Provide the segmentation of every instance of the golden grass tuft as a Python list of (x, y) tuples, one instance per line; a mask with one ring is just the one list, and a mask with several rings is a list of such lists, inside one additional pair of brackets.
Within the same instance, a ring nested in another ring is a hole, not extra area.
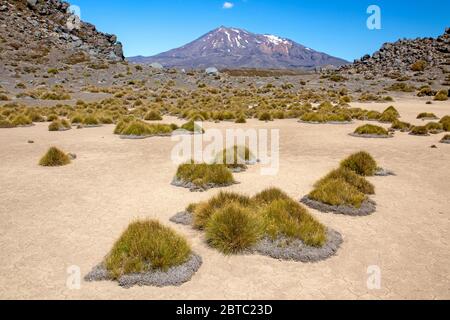
[(176, 177), (178, 179), (185, 182), (190, 182), (199, 187), (204, 187), (209, 184), (220, 185), (229, 185), (235, 183), (232, 172), (228, 169), (226, 165), (220, 164), (213, 164), (197, 163), (191, 162), (189, 163), (180, 165), (177, 170)]
[(55, 147), (51, 147), (47, 152), (41, 159), (39, 162), (39, 165), (49, 167), (54, 167), (63, 166), (69, 164), (70, 164), (71, 161), (68, 155), (59, 149)]
[(376, 162), (372, 156), (368, 152), (362, 151), (357, 153), (353, 154), (341, 162), (341, 168), (346, 168), (351, 170), (362, 176), (373, 176), (378, 168)]
[(263, 191), (251, 198), (237, 193), (222, 192), (208, 201), (190, 205), (187, 210), (193, 214), (195, 228), (205, 230), (209, 244), (226, 254), (238, 253), (250, 248), (265, 236), (274, 240), (280, 237), (302, 240), (306, 245), (320, 247), (327, 242), (327, 228), (320, 223), (299, 203), (277, 188), (271, 188)]
[(115, 280), (123, 275), (134, 273), (139, 273), (157, 270), (166, 271), (171, 267), (178, 266), (186, 262), (189, 258), (191, 254), (191, 248), (186, 240), (171, 229), (162, 225), (158, 222), (153, 220), (146, 220), (142, 221), (137, 221), (129, 225), (107, 256), (105, 260), (105, 266)]

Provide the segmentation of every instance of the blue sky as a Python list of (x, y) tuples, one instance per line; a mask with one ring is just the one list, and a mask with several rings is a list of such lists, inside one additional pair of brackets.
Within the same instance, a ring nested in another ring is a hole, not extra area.
[[(125, 56), (144, 55), (152, 55), (181, 46), (222, 25), (230, 27), (242, 28), (255, 33), (273, 34), (293, 40), (308, 47), (334, 55), (351, 61), (367, 53), (373, 53), (385, 42), (391, 42), (401, 38), (410, 38), (430, 36), (434, 37), (443, 33), (445, 27), (450, 27), (450, 1), (446, 0), (310, 0), (227, 0), (230, 4), (223, 6), (226, 1), (218, 0), (69, 0), (70, 4), (80, 6), (82, 20), (95, 24), (100, 31), (116, 34), (124, 46)], [(369, 16), (366, 12), (368, 7), (374, 4), (381, 8), (382, 30), (369, 30), (365, 24)]]

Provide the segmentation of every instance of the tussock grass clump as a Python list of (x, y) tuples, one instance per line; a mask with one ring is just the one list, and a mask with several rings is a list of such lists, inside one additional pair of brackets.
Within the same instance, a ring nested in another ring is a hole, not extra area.
[(410, 134), (413, 135), (421, 136), (425, 136), (429, 135), (429, 132), (426, 126), (415, 126), (411, 129)]
[(262, 112), (258, 117), (259, 120), (262, 121), (273, 121), (273, 117), (271, 113), (269, 112)]
[(309, 198), (316, 201), (330, 205), (335, 206), (339, 206), (346, 205), (357, 208), (361, 208), (363, 202), (367, 199), (366, 195), (361, 192), (356, 188), (342, 179), (330, 179), (325, 182), (321, 184), (316, 188), (309, 194)]
[(19, 114), (21, 115), (17, 115), (12, 121), (12, 124), (15, 126), (28, 126), (32, 125), (32, 121), (31, 118), (23, 114)]
[(82, 123), (85, 126), (96, 126), (100, 125), (100, 121), (99, 120), (96, 116), (92, 115), (88, 115), (83, 118)]
[(437, 134), (443, 132), (443, 125), (440, 123), (434, 122), (430, 122), (424, 127), (426, 127), (429, 132), (429, 133), (433, 134)]
[(435, 101), (447, 101), (448, 99), (448, 91), (446, 90), (440, 90), (436, 95), (434, 98)]
[(390, 106), (381, 114), (378, 120), (378, 121), (387, 123), (391, 123), (397, 120), (400, 116), (399, 112), (392, 106)]
[(393, 130), (399, 130), (403, 132), (407, 132), (411, 129), (412, 125), (410, 123), (404, 122), (397, 120), (393, 122), (391, 128)]
[(274, 240), (281, 236), (293, 239), (301, 239), (306, 245), (316, 247), (322, 247), (327, 241), (326, 228), (310, 215), (307, 209), (297, 202), (289, 198), (287, 199), (276, 199), (260, 209), (260, 212), (263, 222), (264, 233), (272, 239)]
[(450, 132), (450, 116), (446, 115), (448, 116), (444, 116), (439, 122), (441, 125), (442, 123), (443, 130), (448, 132), (449, 130)]
[(327, 175), (316, 183), (314, 186), (315, 188), (319, 188), (330, 180), (342, 180), (349, 184), (353, 186), (361, 192), (370, 195), (375, 194), (375, 186), (368, 181), (362, 176), (347, 168), (339, 168), (332, 171)]
[(176, 175), (176, 180), (182, 181), (183, 183), (187, 183), (192, 184), (200, 188), (208, 188), (208, 186), (227, 186), (235, 183), (232, 172), (225, 165), (221, 164), (207, 164), (201, 163), (201, 164), (190, 162), (190, 163), (179, 165)]
[(145, 220), (131, 223), (115, 244), (105, 259), (105, 264), (106, 268), (114, 279), (117, 279), (124, 275), (157, 270), (166, 271), (172, 267), (178, 266), (186, 262), (189, 258), (191, 254), (191, 249), (186, 240), (171, 229), (162, 225), (158, 222), (153, 220)]
[(191, 204), (187, 209), (187, 211), (194, 214), (193, 225), (196, 229), (203, 230), (206, 226), (209, 219), (216, 210), (230, 203), (236, 203), (244, 207), (248, 207), (251, 203), (251, 199), (247, 196), (236, 193), (230, 192), (225, 192), (221, 191), (218, 195), (211, 198), (206, 202), (202, 202), (198, 204)]
[(63, 131), (71, 129), (71, 125), (67, 120), (63, 119), (61, 120), (54, 120), (48, 127), (49, 131)]
[(209, 244), (225, 254), (232, 254), (249, 250), (263, 238), (268, 238), (274, 241), (281, 238), (302, 240), (305, 245), (319, 248), (325, 245), (327, 241), (327, 228), (321, 224), (300, 204), (278, 189), (272, 188), (263, 191), (251, 198), (235, 193), (228, 193), (222, 192), (206, 202), (188, 206), (187, 211), (193, 213), (193, 224), (196, 229), (205, 230), (207, 239)]
[(181, 126), (181, 129), (188, 131), (192, 133), (204, 133), (205, 131), (198, 125), (197, 125), (195, 121), (192, 120), (186, 123)]
[(375, 111), (371, 110), (373, 111), (368, 111), (365, 116), (366, 119), (369, 120), (379, 120), (380, 116), (381, 118), (381, 113), (377, 111)]
[(235, 123), (239, 124), (243, 124), (247, 123), (247, 121), (245, 117), (246, 116), (242, 116), (242, 114), (240, 117), (239, 115), (235, 121)]
[(428, 119), (431, 120), (435, 120), (439, 119), (434, 113), (424, 112), (422, 113), (420, 113), (417, 117), (417, 119), (421, 119), (424, 120)]
[(63, 166), (71, 163), (69, 156), (65, 153), (59, 149), (55, 147), (51, 147), (47, 152), (41, 159), (39, 162), (39, 165), (49, 167), (54, 167)]
[(388, 136), (389, 134), (387, 130), (382, 127), (369, 124), (367, 124), (357, 128), (354, 132), (355, 135), (367, 135), (384, 136)]
[(412, 85), (404, 82), (397, 82), (386, 88), (386, 90), (390, 91), (405, 92), (413, 92), (417, 89)]
[(150, 121), (158, 121), (162, 120), (162, 116), (161, 115), (158, 111), (154, 110), (150, 110), (145, 116), (144, 119)]
[(225, 164), (228, 168), (233, 169), (246, 169), (247, 167), (246, 165), (255, 160), (255, 158), (248, 147), (244, 146), (235, 146), (228, 149), (225, 149), (215, 156), (215, 163), (220, 164)]
[(236, 203), (230, 203), (216, 210), (212, 215), (208, 221), (205, 229), (207, 242), (213, 247), (225, 254), (233, 254), (241, 252), (255, 245), (260, 240), (262, 233), (262, 226), (261, 221), (251, 210)]
[(423, 60), (417, 60), (416, 62), (411, 65), (411, 70), (417, 72), (423, 72), (427, 66), (427, 62)]
[(116, 126), (114, 133), (124, 136), (147, 137), (151, 136), (162, 135), (169, 135), (173, 132), (174, 128), (173, 126), (165, 124), (150, 124), (139, 120), (128, 121), (120, 121)]
[(15, 126), (12, 122), (6, 119), (2, 119), (1, 121), (0, 119), (0, 128), (14, 128)]
[(300, 120), (304, 122), (317, 123), (339, 122), (348, 122), (352, 121), (352, 118), (350, 114), (342, 113), (344, 112), (335, 113), (331, 113), (320, 111), (322, 112), (310, 112), (303, 114), (300, 118)]
[(445, 143), (450, 144), (450, 135), (446, 134), (448, 135), (446, 135), (442, 138), (440, 142), (443, 143)]
[(377, 168), (377, 164), (374, 158), (367, 152), (362, 151), (357, 153), (353, 154), (341, 162), (341, 168), (346, 168), (351, 170), (362, 176), (373, 176), (376, 172)]

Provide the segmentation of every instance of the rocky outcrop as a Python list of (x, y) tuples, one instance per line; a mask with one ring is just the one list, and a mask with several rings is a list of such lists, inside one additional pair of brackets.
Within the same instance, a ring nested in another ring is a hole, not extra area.
[(37, 63), (42, 63), (46, 61), (50, 53), (55, 52), (62, 62), (65, 58), (72, 62), (77, 62), (84, 59), (69, 60), (75, 55), (79, 57), (83, 56), (85, 60), (101, 60), (120, 61), (124, 59), (123, 55), (122, 44), (117, 41), (117, 36), (99, 32), (94, 25), (83, 22), (73, 13), (69, 4), (59, 0), (0, 0), (0, 48), (0, 59), (7, 61), (27, 61)]
[[(450, 68), (450, 28), (447, 28), (444, 34), (436, 38), (419, 38), (411, 40), (401, 39), (394, 43), (385, 43), (380, 50), (370, 55), (366, 55), (360, 59), (354, 61), (352, 65), (342, 67), (340, 71), (347, 71), (353, 73), (360, 73), (374, 76), (387, 75), (394, 73), (411, 73), (423, 71), (429, 71), (426, 73), (440, 72), (440, 69)], [(419, 61), (423, 65), (425, 70), (421, 70), (420, 65), (415, 68), (412, 66)]]

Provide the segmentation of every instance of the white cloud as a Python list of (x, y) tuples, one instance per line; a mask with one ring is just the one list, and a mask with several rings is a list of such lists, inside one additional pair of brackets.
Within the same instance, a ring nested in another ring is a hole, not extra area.
[(234, 4), (230, 2), (225, 2), (223, 5), (223, 9), (232, 9), (234, 6)]

